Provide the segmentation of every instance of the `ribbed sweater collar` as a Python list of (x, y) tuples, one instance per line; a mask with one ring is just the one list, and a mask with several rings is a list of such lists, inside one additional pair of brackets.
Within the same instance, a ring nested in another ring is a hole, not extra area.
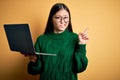
[(49, 35), (47, 36), (53, 39), (62, 39), (66, 37), (69, 31), (67, 30), (63, 31), (65, 32), (60, 33), (56, 33), (52, 32), (46, 35)]

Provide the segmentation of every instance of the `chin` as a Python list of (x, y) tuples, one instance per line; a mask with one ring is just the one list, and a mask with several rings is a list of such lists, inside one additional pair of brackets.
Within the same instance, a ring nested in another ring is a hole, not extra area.
[(64, 31), (66, 29), (59, 29), (59, 31)]

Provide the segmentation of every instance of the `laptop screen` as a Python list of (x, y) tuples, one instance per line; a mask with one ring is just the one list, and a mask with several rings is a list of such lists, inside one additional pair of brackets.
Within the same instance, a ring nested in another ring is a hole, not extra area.
[(27, 54), (34, 54), (35, 52), (33, 44), (31, 35), (30, 31), (29, 26), (28, 24), (5, 24), (4, 27), (7, 38), (9, 45), (9, 46), (12, 51), (16, 51)]

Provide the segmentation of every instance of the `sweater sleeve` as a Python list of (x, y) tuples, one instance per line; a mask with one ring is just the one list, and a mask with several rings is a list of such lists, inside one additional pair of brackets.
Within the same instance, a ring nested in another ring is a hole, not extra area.
[[(38, 74), (42, 73), (41, 72), (41, 66), (42, 66), (40, 58), (41, 60), (41, 58), (42, 57), (37, 55), (37, 59), (35, 63), (33, 62), (29, 62), (28, 65), (28, 73), (33, 75)], [(40, 52), (40, 50), (39, 41), (37, 40), (35, 44), (35, 48), (36, 52)]]
[(78, 44), (77, 44), (75, 48), (75, 52), (73, 58), (73, 72), (78, 73), (83, 72), (86, 68), (88, 64), (88, 60), (86, 56), (86, 45)]

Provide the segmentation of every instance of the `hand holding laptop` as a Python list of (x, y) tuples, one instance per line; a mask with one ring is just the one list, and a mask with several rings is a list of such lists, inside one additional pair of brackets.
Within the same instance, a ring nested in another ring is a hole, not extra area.
[(37, 59), (37, 55), (34, 54), (30, 54), (20, 53), (26, 57), (28, 57), (30, 61), (35, 63)]

